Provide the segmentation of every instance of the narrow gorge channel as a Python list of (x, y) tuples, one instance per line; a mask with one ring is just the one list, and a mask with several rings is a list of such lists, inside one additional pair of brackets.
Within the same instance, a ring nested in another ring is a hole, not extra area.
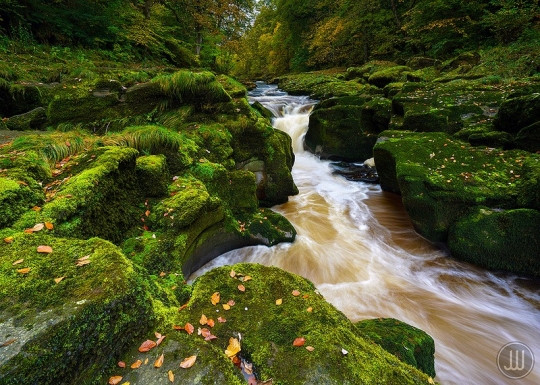
[[(333, 174), (328, 163), (303, 150), (303, 142), (313, 101), (305, 97), (289, 96), (272, 86), (260, 85), (251, 95), (252, 100), (257, 100), (275, 114), (274, 126), (292, 136), (296, 158), (292, 176), (301, 192), (287, 203), (273, 208), (289, 219), (299, 233), (294, 244), (283, 244), (270, 248), (262, 246), (244, 248), (222, 255), (198, 271), (194, 277), (214, 267), (242, 262), (249, 262), (277, 266), (312, 280), (323, 296), (354, 322), (368, 318), (386, 317), (400, 319), (429, 333), (435, 339), (437, 381), (443, 384), (540, 384), (540, 281), (488, 271), (453, 260), (415, 233), (398, 196), (380, 191), (379, 186), (349, 181)], [(528, 376), (516, 382), (507, 378), (497, 368), (497, 354), (504, 344), (518, 340), (528, 345), (536, 359), (536, 365)]]

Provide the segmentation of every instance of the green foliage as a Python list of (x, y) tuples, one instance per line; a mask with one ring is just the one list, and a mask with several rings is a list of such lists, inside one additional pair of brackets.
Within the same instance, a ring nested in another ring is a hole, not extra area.
[(73, 131), (66, 133), (59, 132), (55, 133), (38, 135), (27, 135), (16, 138), (11, 145), (12, 149), (23, 151), (32, 150), (39, 151), (48, 162), (53, 163), (80, 152), (87, 146), (92, 145), (92, 140), (86, 134), (81, 131)]
[(182, 139), (179, 134), (164, 127), (150, 125), (146, 126), (139, 126), (129, 127), (120, 133), (102, 137), (103, 144), (108, 145), (124, 146), (134, 148), (145, 154), (160, 154), (171, 151), (174, 152), (178, 151), (182, 143)]

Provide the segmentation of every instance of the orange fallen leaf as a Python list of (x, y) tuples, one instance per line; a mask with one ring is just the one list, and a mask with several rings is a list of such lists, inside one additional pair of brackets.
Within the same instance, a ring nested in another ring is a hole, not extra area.
[(153, 333), (155, 334), (155, 337), (159, 339), (162, 335), (160, 334), (162, 333), (157, 332)]
[(192, 324), (188, 323), (187, 322), (184, 328), (186, 332), (190, 335), (193, 334), (194, 330), (194, 326)]
[(12, 236), (4, 238), (4, 242), (7, 243), (12, 243), (14, 241), (14, 237)]
[(277, 306), (278, 304), (278, 306), (282, 304), (283, 302), (284, 301), (280, 298), (281, 299), (277, 299), (275, 302)]
[(197, 356), (195, 355), (194, 355), (184, 359), (180, 364), (180, 367), (183, 368), (189, 368), (193, 366), (196, 360)]
[(212, 319), (208, 319), (207, 324), (210, 327), (214, 327), (215, 325), (215, 321)]
[(212, 340), (217, 338), (214, 334), (213, 336), (211, 332), (209, 329), (205, 328), (201, 329), (200, 327), (198, 330), (198, 334), (203, 336), (204, 337), (206, 341)]
[(150, 211), (148, 210), (145, 211), (145, 215), (147, 218), (150, 214)]
[(211, 297), (211, 301), (212, 305), (217, 305), (220, 301), (220, 293), (218, 292), (214, 292)]
[(313, 308), (312, 307), (308, 307), (307, 309), (308, 310), (306, 311), (311, 313), (313, 310)]
[(156, 342), (155, 342), (151, 340), (147, 340), (143, 342), (139, 348), (138, 347), (139, 352), (146, 352), (157, 346)]
[(142, 361), (140, 360), (138, 360), (133, 363), (132, 363), (130, 367), (133, 369), (137, 369), (138, 368), (142, 365)]
[(88, 259), (80, 259), (76, 262), (76, 266), (78, 266), (78, 267), (86, 265), (91, 263), (92, 262)]
[(303, 294), (303, 299), (306, 299), (310, 297), (308, 296), (310, 295), (306, 294), (304, 296)]
[(15, 261), (12, 263), (12, 265), (16, 265), (21, 263), (25, 260), (24, 259), (20, 259)]
[(305, 338), (303, 337), (297, 337), (293, 342), (293, 346), (299, 347), (304, 345), (305, 343)]
[(178, 331), (180, 330), (184, 330), (184, 327), (176, 325), (173, 325), (173, 329)]
[(54, 280), (56, 284), (57, 284), (62, 281), (65, 277), (66, 276), (62, 276), (62, 277), (55, 278)]
[(244, 285), (240, 284), (239, 286), (238, 284), (238, 290), (242, 292), (245, 292), (246, 289)]
[(25, 228), (24, 233), (31, 234), (34, 232), (32, 228), (28, 228), (30, 229), (26, 229)]
[(223, 304), (222, 306), (224, 310), (230, 310), (231, 306), (227, 304)]
[(306, 346), (306, 350), (307, 350), (311, 352), (315, 350), (315, 348), (311, 346)]
[(223, 323), (227, 322), (226, 321), (226, 319), (222, 317), (218, 317), (218, 322)]
[(230, 274), (229, 274), (231, 278), (235, 278), (236, 274), (237, 273), (233, 270), (231, 270)]
[(156, 368), (160, 368), (163, 364), (164, 360), (164, 354), (161, 354), (158, 358), (154, 363), (154, 367)]
[(147, 357), (144, 362), (144, 365), (148, 364), (149, 359)]
[(32, 229), (34, 232), (38, 232), (42, 230), (44, 227), (45, 226), (44, 223), (39, 223), (35, 225), (34, 225)]
[(240, 343), (237, 338), (230, 337), (229, 342), (229, 344), (226, 350), (225, 349), (225, 354), (230, 358), (234, 357), (237, 354), (241, 351), (241, 347)]
[(185, 307), (186, 309), (188, 305), (187, 303), (182, 305), (181, 305), (179, 309), (179, 311), (181, 311), (185, 309)]
[(206, 325), (208, 321), (207, 317), (203, 314), (202, 315), (199, 322), (202, 325)]
[(243, 278), (243, 282), (248, 282), (246, 281), (252, 280), (252, 277), (248, 276), (246, 276)]
[(231, 300), (228, 301), (227, 304), (232, 307), (233, 306), (235, 305), (235, 301), (231, 299)]
[(11, 338), (13, 339), (10, 339), (6, 341), (1, 344), (0, 343), (0, 347), (4, 347), (10, 345), (16, 341), (17, 339), (15, 338)]
[(119, 384), (123, 377), (121, 376), (113, 376), (109, 378), (108, 384), (111, 385), (115, 385)]
[(37, 247), (37, 252), (40, 253), (51, 253), (53, 252), (52, 247), (44, 245), (41, 245)]
[(29, 268), (25, 268), (19, 269), (16, 271), (22, 274), (26, 274), (32, 269), (28, 267)]
[(160, 272), (159, 276), (162, 278), (166, 276), (166, 273), (164, 272)]
[(41, 211), (41, 207), (35, 206), (32, 208), (32, 210), (37, 212)]
[(124, 361), (120, 361), (119, 360), (118, 365), (120, 368), (124, 368), (126, 367), (126, 363)]
[(162, 343), (163, 339), (167, 336), (161, 335), (160, 334), (160, 338), (159, 336), (156, 342), (157, 347), (158, 346)]
[(46, 222), (44, 223), (46, 228), (49, 230), (53, 230), (54, 228), (54, 227), (53, 223), (49, 222)]
[(300, 295), (301, 294), (300, 291), (296, 290), (293, 290), (292, 293), (292, 295), (296, 297)]
[(171, 369), (170, 371), (169, 369), (168, 374), (168, 378), (171, 383), (175, 382), (174, 381), (174, 374)]

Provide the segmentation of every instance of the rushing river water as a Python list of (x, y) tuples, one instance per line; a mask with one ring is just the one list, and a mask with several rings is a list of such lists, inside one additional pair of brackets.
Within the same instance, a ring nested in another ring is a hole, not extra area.
[[(489, 272), (450, 258), (415, 233), (398, 196), (383, 192), (378, 186), (349, 181), (333, 174), (328, 163), (303, 150), (303, 138), (307, 129), (309, 113), (314, 102), (305, 97), (289, 96), (272, 86), (260, 85), (250, 96), (275, 113), (274, 126), (292, 136), (296, 158), (292, 174), (300, 192), (287, 203), (273, 208), (288, 218), (299, 232), (295, 242), (268, 248), (264, 246), (250, 247), (230, 252), (219, 257), (198, 271), (195, 276), (217, 266), (246, 262), (277, 266), (310, 279), (318, 288), (325, 298), (355, 322), (366, 318), (389, 317), (400, 319), (429, 333), (435, 339), (437, 380), (442, 384), (540, 384), (540, 281), (504, 274)], [(499, 371), (497, 363), (498, 352), (506, 344), (515, 341), (525, 343), (534, 353), (536, 364), (527, 377), (512, 381)]]

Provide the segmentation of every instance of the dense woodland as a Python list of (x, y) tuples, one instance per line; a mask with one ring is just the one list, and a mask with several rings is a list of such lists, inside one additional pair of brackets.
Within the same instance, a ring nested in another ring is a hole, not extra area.
[(537, 0), (483, 0), (477, 1), (443, 0), (165, 0), (0, 0), (0, 53), (34, 50), (38, 47), (49, 50), (55, 57), (70, 53), (66, 49), (91, 49), (110, 61), (125, 62), (156, 60), (182, 67), (205, 67), (217, 72), (246, 77), (274, 76), (286, 73), (356, 65), (371, 60), (398, 60), (413, 56), (426, 56), (443, 59), (467, 50), (504, 50), (495, 55), (535, 71), (540, 35), (540, 8)]

